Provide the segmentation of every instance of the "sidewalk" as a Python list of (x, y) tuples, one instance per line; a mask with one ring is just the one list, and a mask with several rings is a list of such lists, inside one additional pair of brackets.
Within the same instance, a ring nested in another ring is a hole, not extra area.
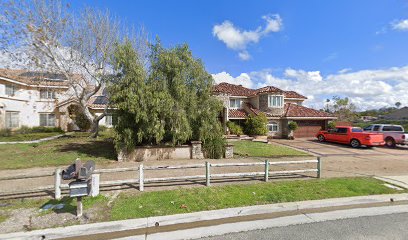
[(29, 232), (23, 232), (0, 235), (0, 239), (54, 239), (58, 238), (65, 239), (147, 239), (191, 239), (244, 231), (274, 227), (349, 218), (408, 212), (408, 194), (395, 194), (391, 195), (381, 195), (345, 198), (332, 199), (287, 203), (235, 208), (167, 216), (145, 218), (111, 222), (80, 225), (51, 229), (37, 230)]

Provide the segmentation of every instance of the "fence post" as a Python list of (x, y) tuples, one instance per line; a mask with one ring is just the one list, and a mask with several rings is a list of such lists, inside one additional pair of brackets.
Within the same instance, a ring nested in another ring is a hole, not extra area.
[(211, 185), (210, 180), (210, 166), (211, 166), (209, 162), (205, 162), (206, 170), (206, 185), (207, 187)]
[(140, 191), (144, 191), (144, 171), (143, 164), (140, 164), (139, 169), (139, 189)]
[(269, 162), (269, 160), (265, 160), (265, 179), (264, 179), (266, 183), (269, 179), (269, 165), (270, 167)]
[(55, 199), (60, 200), (61, 198), (61, 170), (62, 169), (58, 168), (55, 170), (55, 174), (54, 178), (55, 180), (54, 184), (55, 182), (54, 188), (55, 186)]
[(319, 157), (317, 157), (317, 162), (318, 160), (317, 165), (317, 178), (321, 178), (322, 163), (321, 158)]
[(100, 188), (99, 190), (100, 182), (100, 174), (95, 174), (95, 173), (91, 175), (90, 188), (90, 195), (91, 197), (95, 197), (99, 195)]

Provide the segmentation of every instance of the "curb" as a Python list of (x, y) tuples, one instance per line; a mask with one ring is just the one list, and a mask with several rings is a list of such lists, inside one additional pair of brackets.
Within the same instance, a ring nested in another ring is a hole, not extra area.
[[(401, 194), (379, 195), (329, 199), (287, 203), (283, 203), (216, 210), (183, 214), (107, 222), (63, 227), (25, 232), (19, 232), (0, 235), (0, 239), (55, 239), (60, 238), (73, 239), (187, 239), (204, 237), (234, 232), (238, 232), (273, 227), (332, 220), (341, 218), (388, 214), (400, 212), (408, 212), (408, 205), (402, 205), (408, 203), (408, 193)], [(378, 204), (387, 204), (390, 206), (383, 206)], [(371, 211), (366, 211), (369, 206)], [(327, 211), (318, 211), (323, 209)]]

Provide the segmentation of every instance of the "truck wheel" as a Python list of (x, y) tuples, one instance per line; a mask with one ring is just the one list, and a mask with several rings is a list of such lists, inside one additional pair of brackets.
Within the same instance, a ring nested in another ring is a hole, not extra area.
[(324, 142), (325, 141), (325, 137), (323, 135), (319, 135), (318, 138), (319, 143), (320, 142)]
[(389, 137), (390, 138), (386, 138), (385, 141), (387, 147), (391, 148), (395, 148), (396, 146), (395, 140), (393, 138)]
[(356, 139), (352, 139), (350, 143), (350, 144), (353, 148), (357, 148), (361, 146), (361, 143)]

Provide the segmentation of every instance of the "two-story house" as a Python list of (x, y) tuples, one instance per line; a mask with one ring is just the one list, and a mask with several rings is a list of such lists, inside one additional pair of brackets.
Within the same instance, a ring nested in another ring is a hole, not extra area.
[[(66, 79), (63, 75), (57, 74), (22, 70), (0, 69), (0, 129), (5, 128), (16, 129), (22, 126), (35, 127), (35, 126), (56, 127), (60, 127), (64, 130), (70, 130), (70, 125), (75, 125), (68, 111), (69, 107), (76, 104), (72, 99), (72, 92)], [(94, 114), (101, 114), (104, 109), (100, 106), (101, 96), (94, 96), (89, 102), (91, 110)], [(108, 116), (100, 121), (100, 125), (112, 126), (112, 116)]]
[(306, 97), (293, 91), (285, 91), (272, 86), (268, 86), (257, 89), (252, 89), (246, 88), (241, 85), (236, 85), (223, 82), (213, 87), (213, 94), (223, 102), (224, 108), (222, 119), (223, 122), (232, 121), (242, 124), (250, 114), (259, 115), (257, 114), (264, 113), (268, 119), (267, 127), (269, 131), (268, 135), (279, 138), (287, 137), (289, 133), (288, 126), (289, 121), (295, 121), (299, 127), (294, 133), (294, 137), (314, 137), (317, 132), (322, 129), (327, 129), (328, 121), (336, 118), (327, 113), (303, 106), (302, 105)]

